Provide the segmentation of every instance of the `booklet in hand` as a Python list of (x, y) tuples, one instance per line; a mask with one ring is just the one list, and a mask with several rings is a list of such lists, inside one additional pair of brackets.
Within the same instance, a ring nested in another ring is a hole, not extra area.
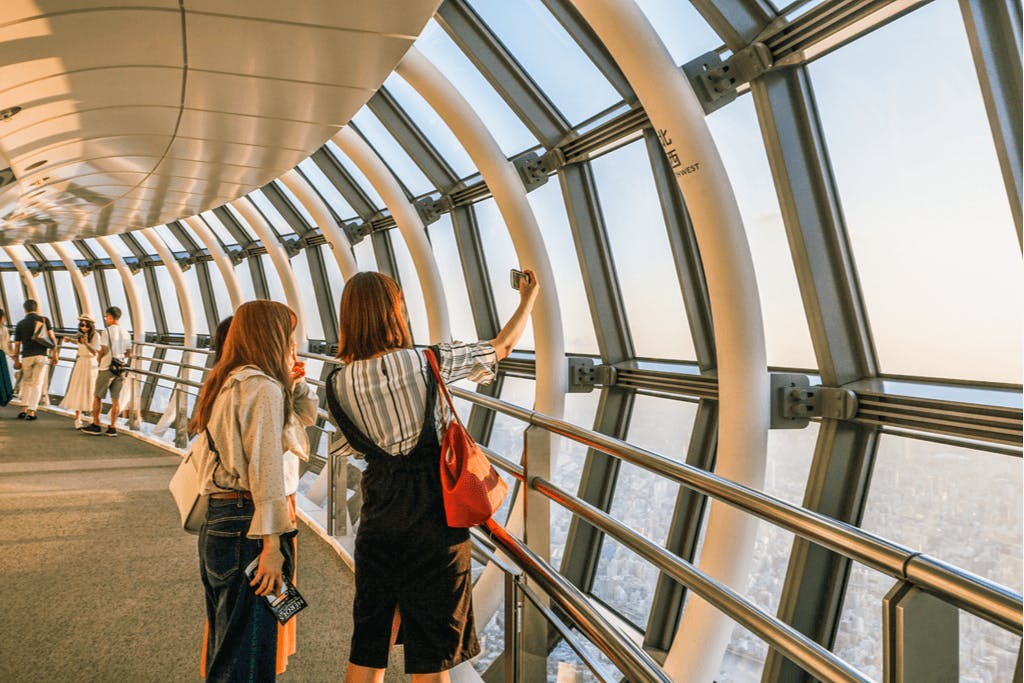
[[(283, 577), (280, 593), (265, 596), (268, 607), (280, 624), (284, 624), (298, 612), (307, 607), (307, 603), (296, 588), (287, 577)], [(245, 569), (245, 575), (251, 580), (255, 577), (260, 557), (256, 557)]]

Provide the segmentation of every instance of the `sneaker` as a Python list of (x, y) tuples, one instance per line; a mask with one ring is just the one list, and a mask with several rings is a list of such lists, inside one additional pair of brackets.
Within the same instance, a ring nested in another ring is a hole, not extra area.
[(27, 415), (27, 413), (25, 419), (28, 421), (33, 421), (38, 419), (37, 415), (33, 414), (31, 415)]
[(111, 437), (116, 437), (118, 434), (116, 428), (115, 428), (111, 426), (107, 428), (106, 432), (106, 436)]
[(27, 413), (23, 411), (19, 413), (17, 417), (19, 419), (26, 419), (27, 415)]
[(74, 422), (74, 428), (77, 430), (81, 430), (84, 425), (84, 424), (80, 419), (76, 419)]
[(103, 432), (102, 428), (98, 425), (94, 424), (89, 424), (81, 429), (80, 431), (87, 434), (92, 435), (101, 435)]

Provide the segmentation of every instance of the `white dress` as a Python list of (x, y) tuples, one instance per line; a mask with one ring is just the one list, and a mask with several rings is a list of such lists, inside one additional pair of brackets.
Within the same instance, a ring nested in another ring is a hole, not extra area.
[(95, 353), (99, 347), (99, 335), (95, 335), (94, 340), (94, 345), (80, 342), (78, 346), (77, 358), (72, 370), (66, 393), (60, 404), (61, 408), (78, 411), (91, 411), (98, 368), (97, 359)]

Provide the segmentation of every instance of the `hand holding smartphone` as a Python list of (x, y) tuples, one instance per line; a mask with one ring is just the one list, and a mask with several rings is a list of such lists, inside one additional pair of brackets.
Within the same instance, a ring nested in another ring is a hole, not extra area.
[(528, 274), (522, 271), (515, 269), (511, 269), (510, 274), (510, 282), (513, 289), (517, 291), (521, 291), (521, 285), (524, 280), (527, 285), (530, 281), (530, 278)]

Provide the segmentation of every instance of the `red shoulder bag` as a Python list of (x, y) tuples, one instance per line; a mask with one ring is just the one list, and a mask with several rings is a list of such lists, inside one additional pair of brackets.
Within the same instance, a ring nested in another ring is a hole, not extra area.
[(508, 489), (507, 485), (466, 430), (454, 409), (450, 393), (440, 375), (437, 359), (432, 350), (427, 349), (425, 353), (438, 384), (438, 389), (444, 397), (442, 404), (443, 436), (441, 445), (440, 477), (447, 524), (451, 527), (470, 527), (483, 524), (499, 509)]

